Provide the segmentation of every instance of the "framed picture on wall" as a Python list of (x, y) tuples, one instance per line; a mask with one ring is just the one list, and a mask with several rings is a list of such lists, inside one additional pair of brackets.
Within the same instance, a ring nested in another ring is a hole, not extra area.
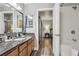
[(33, 19), (28, 17), (27, 15), (25, 18), (25, 23), (26, 21), (25, 26), (27, 28), (32, 28), (33, 26)]
[(33, 21), (31, 19), (29, 22), (29, 27), (33, 27)]

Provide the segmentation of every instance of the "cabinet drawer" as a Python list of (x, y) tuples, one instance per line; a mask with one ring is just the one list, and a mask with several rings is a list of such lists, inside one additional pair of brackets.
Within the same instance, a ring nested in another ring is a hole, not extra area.
[(19, 52), (21, 52), (26, 46), (27, 48), (27, 42), (24, 43), (19, 46)]
[(32, 44), (28, 45), (28, 56), (30, 56), (32, 51), (32, 49), (31, 45)]

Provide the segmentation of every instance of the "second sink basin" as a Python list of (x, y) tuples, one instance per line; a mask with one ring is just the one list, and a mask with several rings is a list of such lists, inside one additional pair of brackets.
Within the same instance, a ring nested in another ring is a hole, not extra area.
[(26, 39), (24, 38), (18, 38), (14, 39), (14, 41), (20, 41)]
[(15, 39), (9, 39), (7, 40), (6, 38), (5, 42), (12, 41), (21, 41), (25, 39), (26, 38), (17, 38)]
[(17, 41), (28, 40), (32, 38), (32, 36), (26, 36), (28, 37), (23, 37), (11, 39), (6, 39), (5, 42), (10, 41)]

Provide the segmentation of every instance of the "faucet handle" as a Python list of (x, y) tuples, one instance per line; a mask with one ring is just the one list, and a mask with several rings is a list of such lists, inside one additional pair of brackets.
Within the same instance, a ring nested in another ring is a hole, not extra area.
[(78, 40), (76, 39), (71, 39), (75, 42)]

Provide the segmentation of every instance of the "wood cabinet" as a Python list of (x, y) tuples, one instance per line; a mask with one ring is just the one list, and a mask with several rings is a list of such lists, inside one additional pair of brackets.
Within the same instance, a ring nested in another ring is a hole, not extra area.
[(33, 41), (34, 43), (33, 39), (30, 39), (28, 42), (28, 56), (30, 56), (32, 52), (34, 47), (32, 46), (34, 45)]
[(18, 47), (15, 47), (11, 49), (2, 54), (1, 56), (18, 56)]
[(0, 56), (30, 56), (34, 48), (34, 39), (32, 38), (27, 41), (21, 44), (20, 44), (13, 48), (7, 51)]
[(32, 50), (34, 50), (34, 38), (32, 38)]
[(20, 52), (19, 55), (20, 56), (27, 56), (27, 48), (26, 48)]
[(27, 56), (28, 51), (27, 53), (28, 46), (27, 48), (27, 42), (22, 43), (19, 47), (19, 56)]
[(18, 48), (15, 48), (12, 52), (7, 55), (8, 56), (18, 56)]
[(25, 42), (19, 45), (19, 50), (20, 52), (25, 48), (27, 47), (27, 42)]
[(28, 56), (30, 56), (32, 51), (31, 49), (31, 45), (28, 45)]

